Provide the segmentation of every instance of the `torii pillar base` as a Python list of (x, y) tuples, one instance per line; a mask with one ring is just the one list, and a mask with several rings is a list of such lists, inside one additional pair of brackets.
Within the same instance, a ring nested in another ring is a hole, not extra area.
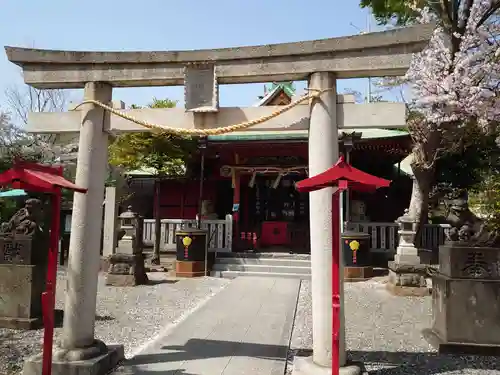
[[(123, 345), (106, 345), (99, 340), (95, 340), (95, 345), (87, 348), (71, 350), (70, 351), (58, 349), (54, 350), (54, 356), (52, 364), (52, 375), (104, 375), (108, 374), (117, 367), (120, 362), (124, 360), (124, 349)], [(42, 354), (38, 354), (25, 360), (22, 375), (42, 375)]]
[[(326, 367), (320, 366), (314, 363), (311, 357), (295, 357), (293, 364), (293, 368), (292, 375), (332, 375), (332, 371), (331, 367)], [(348, 363), (344, 366), (340, 367), (338, 375), (365, 375), (369, 374), (365, 371), (363, 364), (353, 363)]]

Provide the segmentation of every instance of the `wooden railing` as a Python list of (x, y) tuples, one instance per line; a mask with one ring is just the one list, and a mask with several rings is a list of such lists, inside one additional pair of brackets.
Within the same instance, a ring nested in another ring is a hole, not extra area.
[[(349, 222), (346, 229), (369, 233), (371, 236), (371, 247), (372, 251), (380, 252), (395, 253), (398, 245), (398, 224), (389, 222)], [(208, 230), (209, 251), (228, 252), (232, 251), (232, 215), (227, 215), (225, 220), (202, 220), (202, 228)], [(161, 219), (161, 250), (175, 250), (175, 237), (176, 231), (196, 226), (196, 220), (178, 219)], [(440, 245), (444, 244), (446, 233), (451, 227), (447, 224), (426, 224), (422, 233), (422, 248), (429, 250), (437, 250)], [(154, 219), (144, 219), (144, 244), (147, 246), (153, 246), (155, 236), (154, 229)]]
[[(230, 252), (232, 247), (232, 215), (227, 215), (225, 220), (202, 220), (202, 229), (208, 230), (209, 251), (226, 252)], [(161, 219), (161, 250), (176, 250), (175, 240), (176, 232), (183, 229), (196, 227), (197, 223), (196, 220), (180, 219)], [(155, 237), (155, 219), (144, 219), (144, 233), (143, 238), (145, 246), (153, 246)]]
[[(389, 252), (395, 253), (398, 243), (398, 231), (399, 227), (397, 223), (385, 222), (351, 222), (347, 223), (347, 230), (359, 231), (371, 234), (371, 245), (372, 251)], [(444, 244), (446, 236), (446, 232), (452, 227), (448, 224), (426, 224), (422, 233), (422, 249), (437, 251), (440, 245)]]

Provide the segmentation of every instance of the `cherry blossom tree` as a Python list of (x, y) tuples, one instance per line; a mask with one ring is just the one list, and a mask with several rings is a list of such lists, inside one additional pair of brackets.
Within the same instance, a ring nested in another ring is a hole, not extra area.
[(478, 127), (484, 132), (489, 133), (497, 129), (500, 113), (500, 43), (499, 39), (500, 31), (499, 15), (500, 0), (441, 0), (420, 11), (419, 21), (423, 23), (435, 22), (437, 26), (427, 48), (415, 55), (405, 80), (411, 84), (413, 91), (415, 115), (408, 120), (409, 130), (414, 142), (412, 169), (415, 177), (413, 191), (410, 204), (410, 214), (421, 223), (427, 221), (429, 195), (433, 182), (437, 160), (450, 151), (457, 152), (467, 144), (470, 127)]
[(25, 160), (52, 164), (61, 162), (61, 158), (72, 152), (76, 145), (70, 144), (62, 146), (58, 146), (46, 141), (43, 137), (28, 133), (21, 128), (15, 125), (12, 121), (9, 113), (0, 109), (0, 171), (6, 170), (12, 166), (13, 161), (17, 158)]

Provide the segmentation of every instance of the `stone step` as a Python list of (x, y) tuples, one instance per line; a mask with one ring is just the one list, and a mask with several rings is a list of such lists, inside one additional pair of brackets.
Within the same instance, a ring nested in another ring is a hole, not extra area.
[(265, 277), (282, 278), (303, 279), (310, 279), (310, 275), (295, 273), (285, 273), (263, 272), (259, 272), (237, 271), (212, 271), (211, 274), (212, 277), (229, 278), (236, 278), (241, 276), (250, 277)]
[(310, 254), (300, 254), (278, 253), (258, 253), (248, 252), (244, 253), (234, 252), (217, 252), (217, 259), (230, 258), (234, 258), (257, 259), (281, 259), (304, 260), (311, 260)]
[(217, 271), (227, 271), (250, 272), (255, 272), (259, 273), (263, 272), (277, 274), (294, 274), (311, 275), (311, 270), (310, 266), (299, 266), (277, 265), (253, 264), (227, 264), (217, 263), (213, 265), (212, 270)]
[(311, 267), (311, 261), (306, 259), (282, 258), (242, 258), (222, 257), (216, 259), (216, 264), (239, 265), (263, 265), (272, 267), (273, 266), (305, 267)]

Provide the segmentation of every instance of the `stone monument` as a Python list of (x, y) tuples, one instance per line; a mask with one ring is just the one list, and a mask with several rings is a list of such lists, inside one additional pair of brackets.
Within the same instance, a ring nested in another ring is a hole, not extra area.
[(422, 264), (417, 249), (414, 244), (417, 231), (417, 223), (415, 218), (411, 217), (408, 210), (405, 210), (405, 214), (396, 220), (399, 225), (399, 242), (395, 256), (395, 260), (388, 263), (389, 273), (389, 281), (386, 285), (388, 290), (394, 295), (411, 296), (422, 296), (429, 295), (429, 290), (426, 280), (428, 265)]
[(130, 205), (127, 210), (120, 215), (119, 219), (123, 235), (118, 243), (117, 253), (113, 254), (109, 257), (109, 266), (106, 281), (106, 285), (119, 286), (133, 286), (147, 283), (148, 279), (145, 267), (143, 249), (143, 218), (132, 210)]
[(439, 270), (432, 274), (432, 300), (433, 312), (432, 327), (423, 331), (424, 336), (430, 344), (443, 353), (465, 354), (500, 355), (500, 234), (498, 229), (491, 228), (468, 210), (467, 201), (462, 200), (454, 202), (459, 208), (456, 221), (451, 221), (453, 227), (448, 234), (448, 240), (439, 250)]
[(1, 224), (0, 233), (0, 327), (19, 329), (36, 329), (43, 326), (41, 299), (41, 294), (45, 290), (48, 246), (48, 236), (44, 233), (39, 225), (41, 221), (41, 201), (37, 199), (27, 199), (25, 207), (20, 210), (7, 222)]

